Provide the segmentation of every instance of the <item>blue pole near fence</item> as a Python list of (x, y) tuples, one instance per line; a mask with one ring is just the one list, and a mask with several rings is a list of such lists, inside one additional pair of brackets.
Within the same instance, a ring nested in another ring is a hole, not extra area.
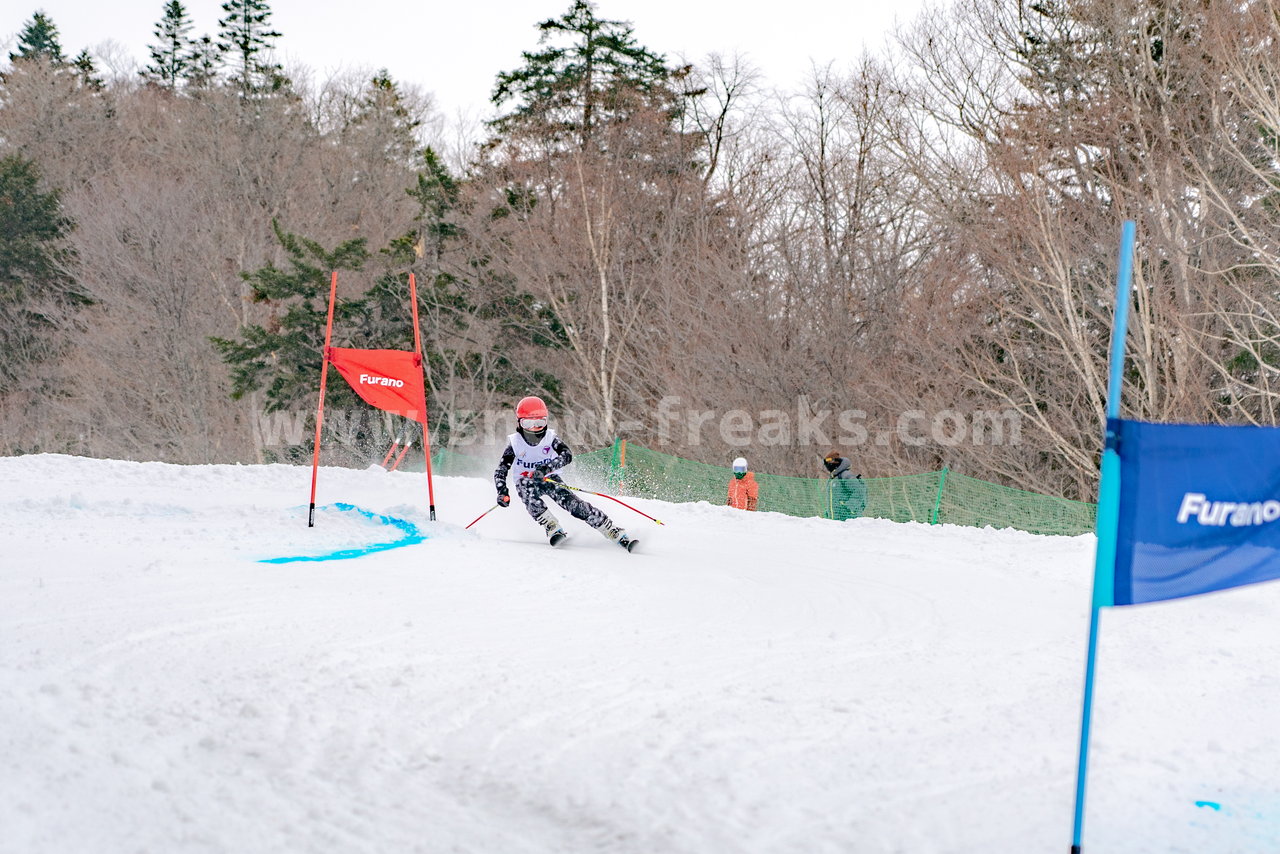
[(1113, 603), (1117, 529), (1120, 491), (1120, 459), (1115, 445), (1123, 380), (1124, 356), (1132, 276), (1133, 253), (1136, 227), (1134, 221), (1125, 221), (1123, 226), (1116, 285), (1116, 308), (1110, 349), (1104, 449), (1101, 466), (1096, 532), (1095, 572), (1089, 631), (1080, 736), (1073, 830), (1072, 854), (1080, 854), (1081, 848), (1088, 754), (1100, 608)]

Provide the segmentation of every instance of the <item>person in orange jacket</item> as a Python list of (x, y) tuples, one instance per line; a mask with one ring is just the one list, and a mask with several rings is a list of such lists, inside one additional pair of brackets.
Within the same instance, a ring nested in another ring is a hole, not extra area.
[(733, 477), (728, 484), (728, 490), (727, 505), (739, 509), (753, 511), (757, 510), (758, 494), (758, 485), (755, 480), (753, 472), (748, 471), (748, 465), (745, 458), (739, 457), (733, 461)]

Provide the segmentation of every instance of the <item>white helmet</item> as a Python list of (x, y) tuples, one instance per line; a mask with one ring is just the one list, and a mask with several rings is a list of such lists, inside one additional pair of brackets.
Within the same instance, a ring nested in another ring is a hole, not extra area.
[(738, 457), (733, 461), (732, 466), (734, 472), (747, 472), (748, 464), (746, 459), (742, 457)]

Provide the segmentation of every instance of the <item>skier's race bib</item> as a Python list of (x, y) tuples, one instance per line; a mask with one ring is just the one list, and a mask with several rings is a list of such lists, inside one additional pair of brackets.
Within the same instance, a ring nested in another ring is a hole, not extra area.
[(515, 456), (513, 465), (518, 477), (532, 477), (534, 469), (540, 466), (550, 466), (558, 455), (554, 451), (553, 447), (556, 436), (553, 430), (548, 429), (540, 442), (533, 446), (529, 445), (518, 432), (509, 436), (510, 445)]

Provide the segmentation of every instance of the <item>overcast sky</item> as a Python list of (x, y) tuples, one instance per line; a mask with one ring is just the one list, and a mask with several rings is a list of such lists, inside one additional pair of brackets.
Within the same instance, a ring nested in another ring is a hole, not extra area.
[[(479, 115), (487, 115), (488, 99), (496, 74), (520, 66), (520, 52), (537, 48), (537, 22), (560, 16), (570, 8), (571, 0), (481, 0), (438, 2), (420, 0), (271, 0), (272, 26), (283, 35), (276, 47), (286, 68), (305, 63), (318, 79), (343, 68), (387, 68), (395, 79), (434, 93), (442, 110), (450, 116), (460, 109)], [(766, 86), (794, 89), (815, 62), (844, 67), (866, 47), (878, 48), (897, 19), (909, 18), (922, 6), (922, 0), (641, 0), (597, 0), (596, 9), (601, 18), (631, 22), (638, 42), (673, 61), (681, 55), (696, 62), (712, 52), (745, 54), (763, 74)], [(72, 56), (82, 49), (132, 56), (141, 67), (167, 0), (14, 0), (0, 14), (0, 37), (12, 51), (18, 31), (41, 9), (58, 27), (64, 52)], [(216, 33), (222, 0), (184, 0), (193, 22), (192, 36)]]

